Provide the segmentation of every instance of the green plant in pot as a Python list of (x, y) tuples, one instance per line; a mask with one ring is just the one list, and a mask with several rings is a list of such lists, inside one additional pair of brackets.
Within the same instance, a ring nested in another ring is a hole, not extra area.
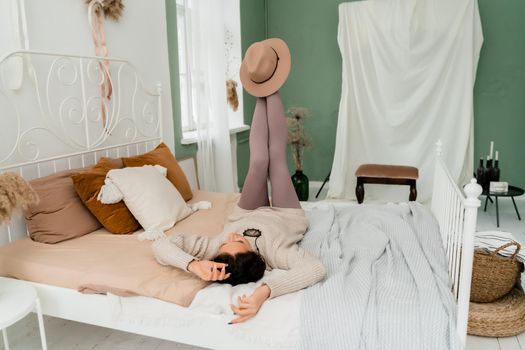
[(303, 151), (312, 146), (311, 138), (304, 131), (304, 121), (311, 116), (310, 112), (307, 108), (299, 107), (290, 107), (287, 114), (288, 136), (288, 143), (290, 146), (296, 170), (294, 175), (291, 178), (296, 192), (300, 201), (304, 201), (308, 200), (309, 194), (309, 179), (303, 172)]

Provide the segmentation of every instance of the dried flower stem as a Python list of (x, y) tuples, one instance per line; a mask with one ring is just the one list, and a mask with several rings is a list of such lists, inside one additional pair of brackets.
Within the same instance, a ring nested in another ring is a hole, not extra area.
[(292, 107), (288, 109), (287, 123), (288, 127), (288, 143), (292, 150), (292, 156), (295, 164), (296, 170), (303, 170), (303, 161), (302, 157), (304, 149), (310, 148), (312, 145), (311, 138), (304, 132), (304, 121), (311, 116), (310, 112), (307, 108), (299, 107)]

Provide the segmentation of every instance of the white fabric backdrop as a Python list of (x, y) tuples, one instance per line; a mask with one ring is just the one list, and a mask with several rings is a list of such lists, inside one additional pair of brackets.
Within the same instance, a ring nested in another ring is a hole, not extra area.
[[(339, 24), (338, 41), (342, 56), (342, 90), (337, 131), (336, 147), (328, 194), (332, 198), (355, 198), (355, 171), (361, 163), (403, 164), (419, 167), (418, 201), (428, 201), (431, 194), (434, 157), (434, 145), (439, 138), (444, 142), (443, 157), (455, 180), (462, 184), (472, 176), (473, 163), (473, 89), (478, 59), (483, 40), (477, 0), (369, 0), (340, 4), (339, 9)], [(408, 200), (408, 188), (402, 186), (365, 186), (366, 199)]]

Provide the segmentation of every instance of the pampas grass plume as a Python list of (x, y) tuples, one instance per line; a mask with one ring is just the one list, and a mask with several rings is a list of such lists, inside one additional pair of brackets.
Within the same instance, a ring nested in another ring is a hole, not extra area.
[(9, 172), (7, 173), (0, 174), (0, 225), (8, 222), (15, 211), (19, 209), (27, 209), (30, 205), (37, 204), (39, 201), (38, 195), (30, 185), (20, 175)]

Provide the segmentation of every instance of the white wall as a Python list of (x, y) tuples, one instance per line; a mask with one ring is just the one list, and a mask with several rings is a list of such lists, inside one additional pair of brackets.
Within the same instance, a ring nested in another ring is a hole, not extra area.
[[(128, 60), (135, 65), (142, 77), (147, 88), (154, 91), (156, 83), (160, 82), (162, 86), (163, 114), (163, 130), (165, 142), (174, 150), (174, 143), (170, 80), (167, 43), (165, 0), (124, 0), (125, 8), (123, 15), (118, 23), (111, 20), (106, 20), (107, 43), (109, 56)], [(94, 47), (87, 16), (87, 7), (84, 0), (25, 0), (26, 8), (29, 44), (31, 50), (36, 50), (85, 55), (94, 55)], [(0, 55), (5, 53), (5, 48), (0, 47)]]

